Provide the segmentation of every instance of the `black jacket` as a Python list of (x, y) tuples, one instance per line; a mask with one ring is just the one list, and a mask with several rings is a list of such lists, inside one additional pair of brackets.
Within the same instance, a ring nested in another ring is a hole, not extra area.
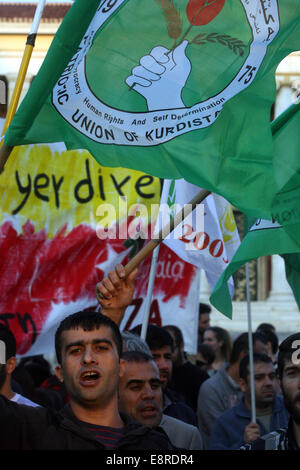
[(196, 414), (197, 412), (197, 403), (199, 391), (201, 386), (203, 382), (209, 378), (208, 374), (197, 366), (188, 361), (178, 367), (173, 367), (172, 378), (170, 385), (170, 388), (183, 396), (185, 401), (187, 405), (191, 407)]
[[(0, 395), (0, 449), (7, 450), (106, 450), (103, 444), (97, 441), (91, 433), (81, 425), (79, 420), (73, 414), (69, 403), (61, 410), (57, 412), (53, 410), (40, 407), (31, 407), (15, 403)], [(175, 450), (165, 433), (136, 423), (127, 416), (122, 414), (121, 416), (125, 424), (123, 436), (114, 450)]]
[(183, 396), (174, 391), (167, 387), (164, 392), (164, 404), (163, 413), (167, 415), (183, 421), (187, 423), (197, 427), (197, 420), (196, 415), (192, 408), (185, 403)]

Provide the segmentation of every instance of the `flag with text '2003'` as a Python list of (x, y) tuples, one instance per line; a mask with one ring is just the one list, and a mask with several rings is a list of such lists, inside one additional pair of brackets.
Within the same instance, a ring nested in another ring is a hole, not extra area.
[(40, 70), (6, 133), (5, 142), (8, 146), (32, 143), (64, 141), (68, 149), (85, 148), (103, 165), (132, 168), (157, 176), (170, 179), (183, 178), (189, 182), (221, 195), (241, 210), (255, 217), (270, 218), (271, 203), (276, 189), (272, 163), (272, 138), (269, 125), (271, 107), (276, 98), (275, 71), (282, 59), (293, 51), (300, 49), (300, 0), (88, 0), (77, 0), (70, 9), (56, 35)]
[[(227, 266), (240, 244), (240, 240), (231, 205), (221, 196), (214, 194), (209, 194), (202, 203), (197, 205), (195, 209), (180, 223), (170, 235), (164, 237), (163, 242), (167, 246), (181, 258), (187, 262), (204, 270), (211, 289), (213, 289), (220, 276)], [(199, 187), (191, 184), (182, 179), (176, 180), (164, 180), (160, 209), (157, 220), (157, 226), (155, 232), (168, 225), (168, 217), (173, 216), (178, 212), (199, 192)], [(233, 280), (229, 279), (229, 290), (233, 295), (234, 289)]]

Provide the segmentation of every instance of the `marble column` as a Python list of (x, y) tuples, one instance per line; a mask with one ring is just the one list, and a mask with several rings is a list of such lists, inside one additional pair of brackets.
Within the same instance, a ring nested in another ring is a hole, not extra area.
[(269, 302), (294, 302), (294, 298), (293, 293), (286, 279), (285, 272), (285, 268), (284, 261), (282, 257), (278, 255), (273, 255), (271, 265), (271, 289), (270, 294), (267, 300)]
[(5, 81), (0, 79), (0, 105), (5, 105), (6, 103), (6, 83)]
[(277, 95), (275, 106), (275, 118), (284, 111), (286, 110), (289, 105), (293, 102), (294, 96), (294, 91), (291, 85), (292, 84), (285, 84), (280, 86), (280, 80), (279, 82), (279, 89)]

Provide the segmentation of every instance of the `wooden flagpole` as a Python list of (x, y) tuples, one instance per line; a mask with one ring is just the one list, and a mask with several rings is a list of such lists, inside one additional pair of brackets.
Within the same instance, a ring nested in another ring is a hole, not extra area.
[[(146, 340), (147, 331), (149, 322), (150, 313), (154, 284), (156, 275), (157, 265), (159, 253), (160, 245), (157, 245), (153, 251), (152, 255), (151, 266), (149, 276), (147, 292), (145, 300), (145, 304), (144, 309), (142, 326), (140, 335), (141, 339)], [(163, 179), (161, 190), (161, 196), (163, 192), (164, 181)], [(164, 201), (160, 200), (160, 206)]]
[(174, 218), (171, 219), (169, 223), (160, 230), (158, 234), (157, 239), (152, 239), (129, 261), (125, 267), (125, 276), (128, 276), (161, 242), (165, 238), (193, 211), (197, 204), (201, 203), (210, 193), (208, 190), (202, 189), (189, 203), (182, 208), (182, 210), (175, 214)]

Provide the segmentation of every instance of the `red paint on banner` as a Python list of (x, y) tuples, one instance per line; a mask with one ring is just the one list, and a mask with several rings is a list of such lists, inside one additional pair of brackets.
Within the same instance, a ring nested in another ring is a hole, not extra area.
[[(171, 299), (178, 296), (180, 299), (180, 307), (184, 308), (188, 293), (192, 283), (197, 273), (197, 268), (179, 258), (173, 251), (168, 248), (165, 244), (161, 243), (160, 246), (157, 266), (156, 277), (153, 290), (153, 296), (159, 295), (163, 295), (163, 302), (167, 302)], [(148, 256), (139, 266), (139, 273), (136, 280), (135, 299), (142, 296), (146, 296), (151, 265), (152, 256)]]
[[(57, 304), (74, 302), (88, 298), (97, 305), (95, 295), (95, 286), (104, 277), (104, 272), (97, 266), (108, 261), (108, 256), (117, 256), (131, 246), (132, 256), (142, 247), (142, 240), (131, 241), (131, 245), (124, 246), (124, 239), (100, 240), (94, 229), (86, 225), (80, 225), (68, 232), (66, 226), (59, 231), (54, 238), (48, 239), (46, 229), (35, 232), (33, 224), (28, 220), (22, 228), (21, 233), (17, 233), (11, 222), (4, 222), (0, 228), (0, 322), (8, 325), (16, 337), (18, 354), (26, 353), (38, 337), (50, 313)], [(185, 307), (185, 302), (192, 282), (197, 272), (197, 268), (181, 259), (165, 245), (161, 243), (153, 296), (153, 302), (158, 294), (165, 304), (172, 298), (179, 297), (181, 307)], [(139, 265), (139, 274), (136, 282), (135, 299), (146, 295), (151, 262), (150, 255)], [(124, 253), (123, 264), (128, 262), (129, 256)]]
[(94, 229), (84, 225), (77, 226), (66, 235), (66, 227), (62, 228), (54, 238), (48, 240), (45, 229), (35, 233), (32, 223), (28, 221), (23, 226), (22, 233), (18, 234), (10, 222), (4, 223), (0, 229), (0, 321), (8, 324), (16, 336), (18, 353), (23, 354), (29, 349), (39, 333), (52, 308), (52, 304), (63, 302), (67, 303), (86, 297), (95, 299), (95, 286), (103, 277), (103, 271), (95, 266), (107, 260), (108, 252), (108, 242), (117, 253), (124, 251), (123, 241), (112, 241), (99, 240)]

